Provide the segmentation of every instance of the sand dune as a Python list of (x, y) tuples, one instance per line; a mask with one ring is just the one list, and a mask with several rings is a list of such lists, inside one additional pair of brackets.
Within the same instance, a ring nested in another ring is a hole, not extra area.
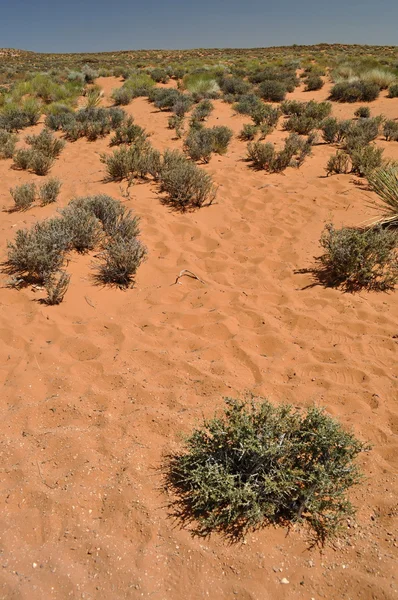
[[(121, 199), (141, 217), (142, 239), (149, 249), (148, 259), (139, 270), (135, 289), (126, 292), (94, 287), (90, 269), (93, 256), (73, 256), (68, 267), (73, 281), (62, 305), (48, 308), (38, 303), (42, 291), (7, 289), (5, 276), (0, 290), (1, 422), (1, 554), (0, 597), (8, 600), (60, 598), (160, 599), (201, 598), (252, 600), (330, 598), (388, 600), (396, 597), (398, 586), (394, 567), (396, 554), (398, 415), (398, 375), (397, 366), (398, 306), (396, 294), (350, 294), (316, 285), (310, 273), (296, 273), (310, 266), (320, 251), (318, 239), (325, 223), (332, 220), (338, 225), (359, 223), (375, 215), (368, 201), (375, 197), (350, 174), (325, 178), (325, 165), (333, 149), (319, 144), (301, 169), (273, 175), (252, 171), (244, 160), (246, 144), (234, 138), (226, 157), (214, 156), (204, 168), (212, 174), (219, 190), (215, 204), (192, 213), (180, 214), (161, 204), (154, 184), (104, 183), (100, 152), (109, 151), (109, 140), (69, 142), (50, 172), (63, 180), (60, 207), (74, 197), (102, 192)], [(182, 434), (222, 404), (222, 396), (242, 397), (247, 393), (261, 394), (276, 402), (288, 401), (298, 406), (321, 405), (374, 446), (361, 460), (367, 479), (353, 494), (359, 517), (338, 550), (309, 550), (302, 530), (267, 529), (248, 536), (245, 544), (230, 547), (219, 537), (196, 539), (169, 519), (158, 469), (164, 453), (179, 447)], [(167, 127), (168, 116), (140, 97), (125, 108), (151, 135), (151, 141), (158, 149), (182, 147)], [(55, 213), (50, 205), (21, 213), (2, 212), (0, 235), (2, 256), (15, 230)], [(39, 177), (10, 169), (11, 160), (0, 161), (0, 204), (6, 209), (12, 205), (8, 187), (24, 181), (40, 181)], [(230, 106), (219, 101), (207, 124), (226, 124), (237, 134), (248, 118), (234, 115)], [(382, 97), (370, 105), (372, 113), (397, 117), (398, 101)], [(326, 99), (328, 86), (313, 94), (297, 91), (289, 96), (301, 99)], [(351, 118), (357, 105), (335, 105), (334, 115)], [(111, 78), (99, 80), (108, 104), (110, 91), (121, 81)], [(381, 143), (387, 156), (398, 159), (398, 142)], [(182, 268), (192, 270), (203, 282), (184, 276), (174, 284)], [(277, 143), (287, 134), (279, 129), (269, 137)], [(25, 133), (42, 129), (41, 123)]]

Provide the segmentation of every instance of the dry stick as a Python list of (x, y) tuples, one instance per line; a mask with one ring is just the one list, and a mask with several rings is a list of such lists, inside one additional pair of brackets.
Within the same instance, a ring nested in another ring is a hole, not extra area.
[(91, 307), (96, 308), (96, 307), (92, 302), (87, 296), (84, 296), (84, 297), (86, 301)]
[(57, 486), (52, 486), (46, 482), (42, 474), (39, 461), (37, 459), (37, 465), (40, 477), (44, 485), (45, 485), (51, 489), (56, 489)]
[(196, 275), (196, 274), (189, 270), (185, 269), (181, 270), (174, 283), (170, 285), (177, 285), (175, 284), (179, 283), (179, 279), (183, 276), (186, 275), (193, 278), (198, 280), (199, 281), (204, 284), (205, 282)]

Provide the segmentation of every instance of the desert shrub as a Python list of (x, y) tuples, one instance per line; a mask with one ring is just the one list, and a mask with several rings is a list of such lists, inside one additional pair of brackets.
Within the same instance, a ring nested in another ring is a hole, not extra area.
[(139, 240), (134, 237), (127, 237), (119, 234), (114, 236), (105, 245), (99, 256), (99, 261), (95, 268), (96, 272), (96, 279), (103, 284), (112, 284), (124, 288), (131, 287), (134, 283), (134, 279), (137, 269), (145, 258), (147, 251), (145, 247)]
[[(184, 95), (178, 90), (172, 88), (168, 89), (163, 89), (155, 88), (150, 91), (148, 98), (152, 102), (153, 102), (156, 107), (161, 110), (171, 111), (178, 101), (184, 102)], [(186, 97), (188, 100), (189, 102), (189, 97)], [(192, 100), (191, 103), (192, 106)]]
[(388, 97), (390, 98), (394, 98), (398, 97), (398, 83), (394, 83), (389, 86), (389, 90)]
[(253, 83), (259, 83), (260, 85), (265, 82), (274, 81), (278, 83), (282, 83), (287, 92), (294, 92), (295, 87), (299, 85), (299, 81), (296, 75), (294, 66), (292, 70), (290, 69), (280, 69), (280, 70), (270, 67), (258, 71), (254, 73), (249, 76), (249, 81)]
[(340, 525), (355, 512), (347, 497), (347, 491), (362, 478), (354, 459), (367, 448), (322, 409), (314, 407), (301, 411), (289, 405), (274, 406), (264, 399), (248, 404), (227, 398), (224, 414), (206, 421), (186, 439), (184, 450), (167, 457), (165, 468), (165, 485), (175, 493), (173, 505), (175, 515), (187, 522), (196, 521), (198, 534), (207, 535), (216, 530), (233, 539), (240, 538), (249, 530), (270, 524), (283, 525), (304, 521), (311, 529), (316, 541), (321, 544), (338, 533)]
[(134, 121), (132, 117), (128, 117), (128, 119), (115, 129), (115, 132), (110, 141), (111, 146), (115, 145), (128, 144), (139, 142), (140, 143), (145, 141), (148, 136), (144, 129), (138, 125), (134, 124)]
[(150, 76), (153, 80), (154, 81), (158, 83), (167, 83), (169, 80), (169, 76), (166, 70), (161, 68), (155, 68), (151, 70), (149, 74)]
[(265, 169), (271, 172), (280, 172), (284, 170), (289, 166), (294, 166), (298, 168), (302, 165), (305, 159), (311, 152), (314, 139), (311, 135), (306, 139), (302, 138), (293, 132), (285, 141), (284, 147), (278, 152), (275, 149), (274, 145), (270, 143), (253, 142), (249, 142), (248, 147), (248, 160), (251, 161), (253, 166), (258, 169)]
[(172, 110), (175, 115), (181, 117), (185, 116), (186, 113), (191, 109), (193, 102), (191, 96), (185, 95), (180, 95), (176, 100), (172, 106)]
[(116, 106), (122, 106), (127, 105), (132, 101), (133, 97), (133, 91), (127, 88), (122, 86), (121, 88), (116, 88), (118, 89), (113, 90), (111, 97)]
[(0, 129), (12, 132), (17, 132), (22, 129), (28, 127), (30, 124), (30, 120), (28, 115), (19, 107), (12, 104), (7, 104), (0, 112)]
[(42, 152), (32, 149), (30, 155), (29, 161), (28, 168), (36, 174), (42, 176), (47, 175), (49, 171), (54, 163), (55, 158)]
[(98, 244), (100, 237), (100, 222), (86, 207), (72, 203), (60, 211), (64, 228), (68, 234), (70, 247), (81, 253), (91, 250)]
[(71, 277), (64, 271), (59, 271), (59, 272), (50, 274), (47, 278), (44, 285), (47, 295), (44, 301), (46, 305), (59, 305), (63, 300), (66, 293), (68, 289)]
[(305, 82), (305, 91), (315, 91), (319, 90), (324, 86), (324, 82), (322, 78), (318, 75), (315, 74), (313, 75), (308, 76)]
[(198, 161), (200, 160), (206, 163), (210, 160), (213, 149), (213, 135), (210, 129), (201, 128), (199, 129), (191, 129), (186, 138), (184, 144), (184, 149), (192, 160)]
[(352, 172), (362, 176), (366, 176), (375, 169), (381, 166), (382, 160), (383, 149), (372, 145), (368, 145), (363, 147), (357, 147), (349, 152), (350, 154), (352, 165)]
[(160, 154), (157, 150), (153, 149), (149, 143), (140, 141), (133, 144), (129, 147), (124, 146), (116, 150), (111, 155), (101, 154), (101, 160), (106, 166), (107, 175), (108, 179), (116, 181), (126, 178), (140, 177), (145, 178), (149, 173), (157, 180), (160, 169)]
[(263, 100), (271, 102), (280, 102), (284, 100), (287, 92), (287, 89), (285, 85), (279, 81), (273, 80), (264, 80), (259, 86), (259, 94)]
[(375, 100), (379, 96), (380, 88), (376, 83), (361, 81), (363, 80), (356, 80), (354, 81), (348, 81), (337, 83), (333, 86), (330, 95), (330, 99), (334, 101), (345, 102), (369, 102)]
[(255, 137), (258, 131), (258, 127), (256, 125), (252, 124), (245, 124), (242, 129), (239, 135), (239, 139), (243, 140), (244, 141), (252, 141)]
[(192, 163), (178, 152), (165, 152), (160, 178), (160, 189), (167, 194), (166, 201), (173, 206), (180, 210), (185, 210), (189, 208), (198, 208), (204, 205), (208, 205), (213, 202), (216, 193), (211, 176)]
[(275, 148), (273, 144), (269, 143), (254, 142), (250, 142), (247, 147), (248, 155), (248, 160), (250, 160), (255, 168), (262, 169), (266, 169), (270, 170), (270, 167), (275, 156)]
[(217, 126), (210, 129), (213, 139), (213, 151), (218, 154), (222, 155), (226, 153), (230, 142), (233, 136), (233, 133), (231, 129), (225, 126)]
[(30, 149), (20, 149), (14, 154), (13, 159), (13, 164), (15, 168), (23, 170), (28, 170), (31, 160), (33, 151)]
[(201, 160), (206, 163), (209, 162), (212, 153), (225, 154), (227, 150), (230, 140), (232, 139), (233, 133), (228, 127), (221, 126), (208, 129), (203, 127), (196, 129), (191, 128), (183, 147), (193, 161)]
[(329, 158), (326, 169), (328, 176), (332, 174), (345, 174), (349, 172), (350, 168), (350, 157), (345, 151), (339, 150)]
[(248, 93), (251, 87), (250, 83), (239, 77), (229, 76), (222, 76), (219, 80), (219, 84), (220, 88), (224, 94), (236, 96), (240, 96)]
[(391, 120), (387, 120), (384, 124), (383, 131), (384, 136), (387, 142), (388, 141), (398, 141), (398, 121)]
[(62, 184), (60, 180), (56, 178), (51, 178), (41, 185), (39, 189), (39, 195), (42, 205), (45, 205), (56, 202), (59, 195)]
[(74, 112), (67, 106), (63, 105), (58, 108), (54, 108), (54, 110), (46, 115), (45, 122), (45, 126), (49, 129), (54, 131), (65, 130), (66, 127), (75, 121)]
[(0, 159), (5, 159), (12, 158), (14, 154), (16, 145), (18, 138), (16, 134), (0, 129)]
[(379, 134), (380, 125), (382, 121), (380, 117), (373, 117), (375, 118), (360, 119), (356, 122), (351, 123), (351, 125), (345, 136), (345, 144), (349, 150), (354, 148), (361, 147), (376, 139)]
[(302, 115), (305, 111), (306, 105), (307, 103), (294, 100), (286, 100), (281, 103), (280, 108), (283, 114), (289, 116), (294, 115), (298, 116)]
[(179, 139), (183, 136), (184, 132), (184, 117), (173, 114), (169, 117), (168, 121), (168, 125), (169, 129), (174, 129), (176, 134), (176, 137)]
[(292, 115), (284, 122), (283, 126), (285, 130), (295, 132), (301, 135), (307, 135), (315, 129), (319, 125), (319, 121), (311, 117), (309, 117), (304, 114), (300, 115), (301, 116)]
[(22, 112), (25, 117), (28, 126), (32, 126), (37, 124), (40, 118), (41, 114), (41, 106), (37, 100), (33, 98), (27, 98), (22, 104)]
[(240, 114), (243, 114), (251, 116), (254, 110), (264, 105), (258, 96), (254, 94), (247, 94), (242, 96), (241, 96), (237, 103), (233, 107), (236, 112)]
[(261, 140), (265, 139), (267, 135), (268, 135), (273, 131), (273, 127), (272, 127), (266, 123), (262, 123), (259, 127), (258, 125), (258, 129), (260, 133), (259, 140)]
[(199, 121), (204, 121), (211, 113), (214, 109), (214, 106), (210, 100), (204, 99), (196, 106), (191, 115), (192, 119)]
[(275, 108), (271, 106), (260, 103), (251, 111), (250, 115), (255, 125), (267, 124), (270, 129), (271, 130), (276, 127), (281, 114), (279, 108)]
[(326, 253), (319, 259), (324, 270), (324, 276), (331, 285), (341, 285), (350, 292), (361, 288), (379, 290), (392, 289), (398, 280), (398, 262), (397, 257), (398, 235), (395, 231), (378, 227), (362, 230), (346, 227), (336, 230), (333, 225), (328, 224), (323, 232), (320, 242)]
[(14, 201), (14, 210), (21, 211), (28, 210), (26, 209), (30, 208), (35, 201), (37, 191), (35, 183), (25, 183), (10, 189), (11, 195)]
[(81, 71), (84, 77), (85, 84), (86, 83), (93, 83), (94, 81), (98, 76), (98, 72), (90, 66), (88, 65), (84, 65)]
[(65, 145), (65, 140), (57, 139), (48, 129), (44, 129), (37, 135), (31, 135), (26, 137), (26, 141), (31, 147), (34, 151), (42, 154), (48, 157), (53, 158), (57, 158)]
[(369, 107), (365, 106), (361, 106), (355, 111), (354, 115), (359, 118), (370, 118), (370, 111)]
[(322, 102), (310, 101), (307, 103), (305, 103), (304, 111), (303, 113), (304, 115), (317, 120), (320, 121), (326, 118), (330, 115), (332, 108), (331, 102)]
[(14, 242), (9, 242), (7, 259), (3, 266), (5, 272), (26, 281), (35, 281), (43, 284), (51, 274), (61, 269), (64, 261), (65, 253), (70, 244), (69, 233), (64, 226), (62, 219), (55, 218), (45, 221), (36, 223), (30, 230), (23, 229), (17, 231)]
[(325, 142), (330, 143), (341, 143), (346, 137), (349, 133), (352, 126), (352, 120), (347, 120), (339, 121), (333, 117), (329, 117), (320, 122), (320, 128), (322, 132), (322, 136)]

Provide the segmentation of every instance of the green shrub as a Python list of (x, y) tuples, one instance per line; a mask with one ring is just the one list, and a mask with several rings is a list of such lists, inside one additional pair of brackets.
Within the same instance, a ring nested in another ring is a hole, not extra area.
[(51, 156), (39, 151), (32, 149), (29, 160), (29, 169), (33, 171), (36, 175), (42, 176), (47, 175), (53, 164), (55, 159)]
[(264, 80), (259, 86), (259, 93), (261, 97), (266, 101), (273, 102), (280, 102), (284, 100), (287, 92), (287, 89), (285, 85), (279, 81), (273, 80)]
[(128, 117), (128, 119), (115, 129), (115, 132), (111, 139), (110, 144), (111, 146), (116, 145), (137, 143), (143, 143), (147, 139), (148, 135), (143, 128), (138, 125), (134, 124), (134, 120), (132, 117)]
[(359, 118), (370, 118), (370, 111), (369, 107), (365, 106), (361, 106), (355, 111), (354, 115)]
[(362, 147), (368, 144), (372, 141), (376, 139), (379, 134), (380, 125), (382, 121), (380, 117), (373, 117), (375, 118), (360, 119), (356, 122), (353, 122), (346, 133), (345, 138), (345, 143), (348, 149), (354, 149), (358, 147)]
[(193, 161), (203, 161), (204, 163), (208, 163), (211, 157), (213, 150), (213, 144), (214, 140), (213, 135), (210, 129), (202, 128), (198, 129), (191, 129), (186, 138), (184, 144), (184, 149)]
[(248, 93), (251, 87), (250, 83), (239, 77), (230, 76), (223, 75), (219, 80), (219, 84), (220, 88), (224, 94), (236, 96), (240, 96)]
[(328, 176), (332, 174), (347, 174), (350, 169), (350, 157), (345, 151), (339, 150), (329, 158), (326, 169)]
[(70, 247), (81, 253), (91, 250), (97, 245), (100, 239), (100, 222), (86, 207), (73, 203), (71, 203), (60, 211), (64, 228), (68, 235), (69, 243)]
[(245, 124), (242, 129), (239, 135), (239, 139), (243, 141), (252, 141), (255, 137), (258, 131), (258, 127), (256, 125), (252, 124)]
[(57, 271), (62, 267), (67, 249), (70, 243), (69, 235), (61, 219), (52, 219), (37, 223), (29, 230), (23, 229), (16, 232), (14, 243), (8, 243), (8, 254), (7, 259), (3, 266), (6, 273), (16, 276), (25, 281), (32, 282), (45, 283), (49, 276)]
[(68, 106), (62, 105), (58, 107), (54, 107), (53, 111), (47, 114), (45, 120), (45, 126), (49, 129), (56, 131), (63, 130), (70, 125), (75, 122), (75, 118), (73, 112)]
[(167, 83), (169, 80), (169, 76), (166, 70), (161, 68), (155, 68), (151, 70), (149, 74), (150, 76), (153, 80), (154, 81), (158, 83)]
[(134, 284), (134, 280), (137, 269), (145, 258), (147, 253), (145, 246), (138, 240), (134, 237), (130, 238), (122, 235), (116, 235), (106, 243), (102, 251), (99, 256), (99, 262), (96, 266), (96, 278), (98, 282), (105, 284), (112, 284), (124, 288), (130, 287)]
[(398, 141), (398, 121), (391, 120), (387, 120), (384, 124), (383, 131), (386, 141)]
[(368, 145), (363, 147), (357, 147), (349, 152), (350, 154), (352, 165), (352, 172), (357, 174), (360, 176), (366, 176), (375, 169), (380, 167), (382, 163), (382, 159), (383, 149), (375, 146)]
[(29, 167), (31, 160), (33, 151), (30, 149), (19, 149), (14, 155), (13, 159), (14, 163), (13, 163), (15, 168), (23, 170), (27, 170)]
[(66, 293), (68, 289), (71, 277), (64, 271), (59, 271), (48, 276), (46, 280), (44, 285), (47, 295), (44, 301), (46, 305), (59, 305), (63, 300)]
[(139, 141), (129, 147), (123, 146), (116, 150), (111, 155), (101, 154), (101, 161), (106, 165), (107, 177), (109, 180), (118, 181), (127, 178), (139, 177), (144, 178), (149, 174), (157, 179), (160, 168), (160, 153), (152, 148), (149, 143)]
[(389, 86), (389, 90), (388, 97), (390, 98), (394, 98), (398, 97), (398, 83), (394, 83)]
[(285, 130), (295, 132), (301, 135), (307, 135), (313, 131), (319, 125), (319, 121), (311, 117), (309, 117), (304, 114), (299, 116), (293, 115), (288, 118), (285, 122), (283, 126)]
[(225, 126), (217, 126), (210, 129), (213, 139), (213, 151), (218, 154), (223, 155), (227, 152), (228, 146), (233, 136), (233, 133), (231, 129)]
[(250, 142), (247, 147), (248, 155), (248, 160), (250, 160), (255, 168), (260, 169), (264, 169), (271, 170), (271, 166), (273, 162), (275, 155), (275, 148), (273, 144), (269, 143), (254, 142)]
[(280, 108), (283, 114), (289, 116), (294, 115), (299, 116), (304, 114), (307, 103), (294, 100), (286, 100), (281, 103)]
[(167, 194), (166, 201), (179, 210), (185, 210), (191, 208), (198, 208), (204, 205), (208, 205), (212, 203), (215, 197), (216, 193), (211, 176), (192, 163), (177, 151), (173, 152), (167, 151), (163, 158), (163, 163), (160, 176), (160, 189)]
[(53, 158), (57, 158), (65, 145), (65, 140), (57, 139), (48, 129), (44, 129), (37, 135), (31, 135), (26, 137), (26, 141), (31, 147), (35, 152), (38, 152), (48, 157)]
[(371, 69), (362, 73), (361, 77), (364, 81), (373, 83), (377, 85), (381, 89), (387, 89), (396, 79), (396, 75), (393, 73), (384, 69), (376, 68), (375, 69)]
[(41, 185), (39, 191), (39, 195), (42, 205), (47, 205), (56, 202), (59, 195), (62, 184), (60, 180), (56, 178), (51, 178)]
[(314, 74), (315, 75), (311, 75), (306, 79), (305, 86), (305, 90), (303, 91), (315, 91), (319, 90), (324, 86), (324, 82), (322, 78), (318, 75)]
[(191, 115), (192, 119), (199, 121), (204, 121), (211, 113), (214, 109), (214, 106), (210, 100), (204, 99), (196, 106)]
[(270, 524), (283, 525), (303, 521), (310, 527), (317, 542), (322, 544), (329, 538), (337, 534), (341, 525), (354, 511), (347, 497), (347, 491), (361, 480), (361, 474), (354, 461), (358, 454), (368, 448), (348, 432), (322, 409), (313, 406), (302, 412), (289, 405), (274, 406), (264, 399), (250, 405), (229, 398), (223, 415), (207, 420), (186, 439), (184, 451), (168, 456), (165, 466), (165, 486), (176, 495), (172, 505), (175, 515), (188, 523), (197, 522), (197, 532), (205, 536), (216, 530), (234, 539), (240, 538), (249, 530)]
[(0, 159), (5, 159), (12, 158), (14, 154), (16, 145), (18, 138), (16, 134), (9, 132), (5, 130), (0, 130)]
[(35, 183), (25, 183), (10, 189), (10, 192), (14, 201), (14, 210), (18, 211), (22, 211), (26, 210), (31, 207), (35, 200), (37, 191)]
[(176, 137), (180, 140), (184, 133), (184, 117), (173, 114), (173, 115), (169, 117), (168, 121), (168, 125), (169, 129), (174, 129), (176, 134)]
[(270, 129), (274, 129), (277, 124), (281, 114), (280, 108), (275, 108), (271, 106), (261, 103), (252, 109), (250, 115), (252, 118), (255, 125), (267, 124)]
[(333, 117), (329, 117), (320, 122), (320, 128), (322, 132), (322, 137), (326, 143), (341, 143), (346, 137), (349, 133), (351, 129), (352, 125), (352, 120), (347, 120), (339, 121)]
[(264, 105), (258, 96), (254, 94), (247, 94), (242, 96), (241, 96), (239, 100), (233, 107), (236, 112), (240, 114), (243, 114), (251, 116), (255, 110)]
[(347, 291), (354, 291), (360, 289), (386, 290), (392, 289), (398, 280), (398, 263), (397, 256), (398, 236), (395, 231), (378, 227), (365, 230), (361, 230), (345, 227), (336, 231), (331, 223), (326, 228), (322, 235), (320, 242), (326, 253), (319, 259), (324, 270), (323, 277), (331, 285), (342, 285)]
[(177, 116), (183, 117), (192, 107), (193, 101), (191, 97), (186, 95), (180, 95), (171, 106), (173, 113)]
[(333, 87), (330, 94), (330, 99), (335, 101), (344, 102), (369, 102), (378, 98), (380, 91), (380, 87), (375, 83), (358, 80), (353, 82), (348, 81), (344, 82), (336, 83)]
[(317, 120), (320, 121), (326, 118), (331, 114), (332, 106), (330, 102), (322, 102), (310, 101), (307, 103), (305, 103), (304, 111), (303, 113), (304, 115)]
[(122, 106), (127, 105), (132, 101), (133, 97), (133, 92), (132, 90), (125, 87), (122, 87), (117, 89), (113, 90), (111, 97), (116, 106)]

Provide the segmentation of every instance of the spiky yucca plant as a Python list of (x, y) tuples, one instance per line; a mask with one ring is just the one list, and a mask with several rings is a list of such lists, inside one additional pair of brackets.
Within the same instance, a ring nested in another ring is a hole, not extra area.
[(371, 225), (377, 224), (394, 226), (398, 226), (398, 163), (391, 163), (383, 166), (368, 174), (368, 179), (371, 189), (377, 193), (381, 201), (377, 203), (377, 207), (382, 210), (383, 216)]

